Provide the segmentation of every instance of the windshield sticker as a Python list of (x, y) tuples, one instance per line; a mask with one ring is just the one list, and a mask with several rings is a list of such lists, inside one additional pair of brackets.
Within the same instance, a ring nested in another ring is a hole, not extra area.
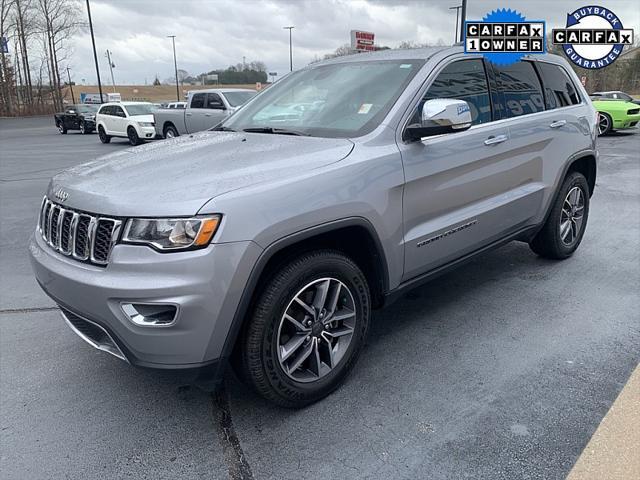
[(519, 12), (509, 9), (493, 10), (480, 21), (465, 21), (464, 36), (464, 50), (466, 54), (474, 54), (481, 53), (492, 63), (500, 65), (509, 65), (519, 61), (524, 55), (545, 53), (546, 49), (545, 33), (546, 29), (545, 22), (541, 20), (527, 21)]
[(358, 114), (368, 114), (372, 106), (372, 104), (368, 103), (364, 103), (366, 104), (362, 104), (358, 111)]

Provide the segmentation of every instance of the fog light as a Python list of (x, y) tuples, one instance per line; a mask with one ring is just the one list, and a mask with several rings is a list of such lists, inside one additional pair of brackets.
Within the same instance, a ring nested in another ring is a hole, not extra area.
[(138, 304), (124, 303), (120, 305), (124, 312), (133, 323), (139, 326), (160, 326), (165, 327), (173, 325), (177, 318), (177, 306), (169, 304)]

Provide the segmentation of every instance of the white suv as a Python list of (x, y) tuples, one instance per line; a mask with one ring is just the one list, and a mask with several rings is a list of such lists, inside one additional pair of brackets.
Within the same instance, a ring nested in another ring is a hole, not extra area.
[(100, 139), (102, 143), (109, 143), (112, 137), (121, 137), (128, 138), (131, 145), (136, 145), (155, 138), (154, 117), (152, 112), (154, 108), (153, 104), (146, 102), (118, 102), (116, 103), (107, 103), (102, 105), (96, 116), (96, 126)]

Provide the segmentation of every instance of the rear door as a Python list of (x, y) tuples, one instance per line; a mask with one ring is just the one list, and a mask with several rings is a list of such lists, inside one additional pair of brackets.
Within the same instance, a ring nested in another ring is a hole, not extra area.
[(539, 196), (537, 217), (540, 221), (545, 208), (555, 191), (565, 164), (570, 157), (581, 150), (580, 144), (587, 148), (588, 144), (589, 119), (584, 116), (585, 110), (580, 106), (581, 100), (577, 89), (562, 66), (540, 61), (521, 61), (509, 66), (492, 65), (503, 99), (504, 109), (502, 114), (508, 125), (513, 150), (512, 154), (513, 162), (526, 165), (530, 176), (527, 181), (539, 188)]
[(196, 93), (191, 96), (189, 107), (185, 110), (185, 126), (188, 133), (196, 132), (201, 130), (200, 125), (204, 124), (205, 120), (205, 109), (207, 93)]
[(530, 197), (530, 166), (511, 162), (512, 146), (507, 126), (504, 122), (494, 121), (495, 116), (487, 71), (482, 58), (467, 58), (457, 56), (440, 64), (434, 72), (435, 78), (426, 84), (420, 100), (415, 106), (406, 124), (417, 122), (424, 101), (435, 98), (451, 98), (466, 100), (471, 109), (473, 124), (469, 130), (429, 137), (417, 142), (402, 142), (400, 146), (406, 179), (403, 203), (405, 254), (405, 281), (463, 256), (517, 229), (534, 211)]

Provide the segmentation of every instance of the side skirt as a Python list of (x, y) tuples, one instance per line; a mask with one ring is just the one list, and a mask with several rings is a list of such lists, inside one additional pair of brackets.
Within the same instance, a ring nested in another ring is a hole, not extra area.
[(404, 282), (394, 289), (386, 293), (383, 299), (383, 308), (391, 305), (405, 294), (413, 289), (418, 287), (469, 262), (478, 256), (489, 251), (496, 249), (512, 241), (516, 240), (529, 241), (541, 227), (536, 225), (523, 228), (503, 238), (493, 242), (481, 248), (439, 267)]

